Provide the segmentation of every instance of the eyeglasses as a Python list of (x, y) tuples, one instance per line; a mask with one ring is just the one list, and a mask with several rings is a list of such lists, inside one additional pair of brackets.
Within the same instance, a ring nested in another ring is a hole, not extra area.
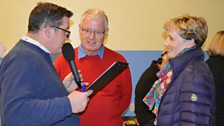
[(99, 36), (103, 36), (105, 32), (106, 31), (96, 31), (86, 28), (80, 27), (83, 32), (87, 35), (92, 35), (90, 34), (94, 33), (94, 35)]
[(63, 31), (65, 31), (66, 35), (66, 38), (69, 38), (71, 33), (72, 32), (65, 29), (61, 28), (57, 26), (52, 26), (55, 28), (59, 29)]

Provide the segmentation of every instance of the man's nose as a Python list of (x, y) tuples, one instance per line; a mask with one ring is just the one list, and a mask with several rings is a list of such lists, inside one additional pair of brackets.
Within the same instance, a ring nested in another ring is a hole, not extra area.
[(94, 39), (96, 34), (95, 35), (95, 31), (91, 31), (90, 38), (93, 39)]

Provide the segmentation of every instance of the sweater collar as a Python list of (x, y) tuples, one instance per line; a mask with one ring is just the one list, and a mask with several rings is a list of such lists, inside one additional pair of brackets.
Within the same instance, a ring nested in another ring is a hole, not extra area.
[[(86, 56), (88, 56), (87, 51), (86, 53), (81, 45), (78, 47), (78, 59), (83, 58)], [(105, 48), (103, 44), (100, 49), (96, 55), (100, 57), (101, 61), (102, 60), (104, 52), (104, 48)]]
[(27, 36), (22, 36), (24, 37), (20, 38), (26, 42), (30, 43), (37, 46), (47, 53), (50, 54), (50, 51), (43, 45), (39, 42)]

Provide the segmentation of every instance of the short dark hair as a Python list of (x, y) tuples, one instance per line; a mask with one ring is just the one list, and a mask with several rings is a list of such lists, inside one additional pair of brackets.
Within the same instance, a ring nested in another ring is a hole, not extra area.
[(65, 8), (52, 3), (45, 3), (39, 2), (35, 8), (31, 11), (29, 18), (28, 31), (36, 32), (40, 30), (40, 28), (42, 25), (46, 27), (47, 26), (60, 26), (62, 23), (62, 19), (63, 17), (67, 17), (70, 18), (73, 14), (73, 13)]

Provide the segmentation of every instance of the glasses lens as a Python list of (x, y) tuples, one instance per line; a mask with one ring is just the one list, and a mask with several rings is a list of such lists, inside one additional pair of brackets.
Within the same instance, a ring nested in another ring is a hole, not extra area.
[(86, 28), (81, 27), (81, 29), (86, 35), (90, 35), (93, 34), (97, 36), (101, 36), (104, 35), (105, 31), (97, 31)]

